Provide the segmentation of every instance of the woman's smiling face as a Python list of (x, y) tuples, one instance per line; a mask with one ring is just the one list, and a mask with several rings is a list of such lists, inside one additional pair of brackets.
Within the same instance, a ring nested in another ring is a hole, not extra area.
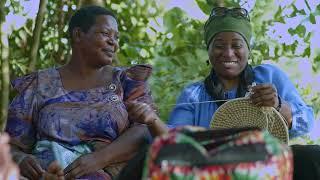
[(212, 65), (218, 77), (225, 79), (236, 79), (245, 68), (248, 60), (249, 54), (249, 49), (243, 37), (239, 33), (233, 32), (220, 32), (214, 37), (210, 43), (208, 51), (209, 58)]
[(95, 20), (95, 24), (86, 32), (81, 31), (82, 36), (79, 41), (79, 45), (81, 48), (82, 57), (83, 56), (89, 61), (88, 63), (94, 66), (99, 66), (110, 65), (119, 46), (118, 43), (118, 25), (116, 20), (114, 17), (107, 15), (98, 15)]

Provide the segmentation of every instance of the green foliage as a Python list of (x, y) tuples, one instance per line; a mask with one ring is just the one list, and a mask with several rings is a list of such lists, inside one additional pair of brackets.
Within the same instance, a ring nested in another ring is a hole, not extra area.
[(213, 7), (208, 4), (207, 0), (196, 0), (196, 2), (200, 9), (206, 14), (210, 14), (210, 12), (212, 8)]
[(163, 21), (165, 28), (165, 32), (158, 34), (158, 41), (161, 41), (161, 45), (156, 48), (155, 57), (153, 60), (153, 64), (155, 68), (154, 75), (151, 82), (155, 96), (155, 99), (160, 108), (160, 112), (163, 119), (167, 120), (170, 111), (175, 103), (176, 98), (183, 87), (192, 81), (202, 80), (209, 71), (205, 62), (208, 59), (206, 50), (203, 41), (203, 23), (189, 18), (180, 8), (173, 8), (165, 13)]
[[(140, 2), (133, 2), (130, 0), (125, 1), (106, 1), (104, 6), (108, 7), (118, 14), (118, 18), (120, 19), (119, 28), (121, 33), (120, 42), (120, 50), (118, 54), (118, 64), (127, 65), (137, 63), (149, 63), (151, 57), (153, 53), (151, 52), (154, 44), (146, 31), (146, 25), (149, 21), (157, 16), (160, 8), (157, 8), (154, 1), (147, 1), (143, 4)], [(48, 0), (47, 11), (45, 15), (38, 56), (37, 69), (41, 69), (54, 66), (58, 66), (67, 62), (70, 55), (70, 44), (67, 30), (68, 28), (67, 24), (78, 5), (76, 0), (70, 1), (56, 1)], [(27, 73), (27, 69), (29, 61), (28, 58), (32, 41), (32, 30), (34, 27), (34, 19), (27, 19), (26, 24), (22, 27), (13, 31), (9, 39), (12, 58), (11, 64), (12, 74), (13, 77), (20, 76)], [(11, 5), (13, 9), (17, 9), (15, 6), (21, 7), (19, 3), (16, 3)], [(23, 10), (22, 8), (18, 12)], [(144, 9), (150, 9), (147, 11)]]
[(120, 33), (120, 50), (118, 54), (119, 60), (121, 65), (127, 65), (139, 63), (150, 63), (153, 56), (153, 48), (155, 44), (154, 39), (147, 33), (155, 33), (155, 30), (148, 26), (151, 20), (153, 20), (158, 17), (161, 10), (157, 5), (155, 1), (135, 1), (127, 0), (123, 1), (106, 1), (106, 7), (109, 7), (116, 12), (120, 21), (119, 29)]
[[(129, 65), (139, 63), (151, 63), (154, 67), (154, 73), (150, 80), (151, 86), (155, 100), (159, 107), (161, 118), (166, 121), (182, 88), (193, 82), (203, 80), (210, 70), (206, 63), (208, 57), (203, 38), (203, 28), (204, 20), (200, 21), (189, 17), (182, 9), (178, 8), (167, 10), (160, 6), (158, 1), (136, 0), (105, 0), (103, 4), (118, 13), (120, 36), (120, 46), (115, 65)], [(285, 4), (274, 0), (256, 0), (253, 8), (250, 12), (251, 22), (254, 32), (252, 55), (250, 62), (255, 65), (261, 63), (265, 60), (279, 61), (281, 59), (291, 59), (305, 57), (311, 61), (314, 74), (319, 73), (320, 65), (320, 51), (311, 47), (310, 41), (314, 34), (306, 24), (316, 25), (316, 20), (320, 13), (320, 4), (315, 8), (307, 4), (307, 9), (297, 6), (296, 1), (290, 0)], [(37, 68), (40, 69), (63, 64), (68, 60), (70, 53), (69, 39), (67, 33), (67, 23), (73, 13), (78, 6), (79, 1), (75, 0), (68, 1), (64, 0), (58, 1), (49, 0), (45, 17), (38, 56)], [(29, 54), (33, 36), (32, 32), (35, 23), (33, 19), (25, 17), (26, 21), (21, 27), (13, 30), (9, 37), (11, 79), (26, 73), (29, 62)], [(310, 99), (309, 94), (315, 94), (313, 87), (307, 89), (300, 89), (303, 97), (315, 110), (317, 118), (320, 119), (319, 110), (320, 98), (319, 93)], [(20, 1), (8, 0), (9, 4), (5, 8), (5, 13), (26, 15)], [(211, 8), (223, 1), (213, 0), (196, 0), (197, 5), (205, 14), (209, 15)], [(228, 7), (238, 7), (246, 4), (245, 0), (227, 0), (223, 3)], [(295, 19), (299, 21), (296, 26), (291, 26), (290, 22)]]
[[(208, 73), (209, 69), (205, 62), (208, 58), (202, 37), (202, 28), (203, 22), (193, 19), (189, 19), (180, 8), (173, 8), (164, 14), (164, 24), (166, 31), (156, 40), (161, 41), (161, 47), (155, 53), (153, 63), (156, 69), (151, 82), (157, 103), (160, 108), (161, 117), (165, 120), (167, 120), (173, 105), (182, 88), (194, 81), (203, 80)], [(260, 64), (265, 60), (269, 60), (278, 61), (284, 58), (290, 59), (302, 57), (310, 58), (315, 73), (319, 69), (320, 55), (314, 56), (315, 52), (310, 45), (310, 39), (313, 32), (308, 31), (309, 28), (303, 22), (309, 21), (313, 24), (316, 12), (306, 12), (297, 8), (293, 1), (285, 6), (275, 6), (274, 0), (258, 0), (250, 14), (254, 32), (254, 38), (251, 63), (255, 65)], [(278, 22), (285, 25), (288, 19), (296, 18), (301, 15), (304, 17), (297, 27), (289, 28), (286, 34), (291, 33), (287, 38), (295, 39), (293, 43), (283, 42), (277, 38), (268, 35), (271, 26), (275, 26)], [(315, 91), (310, 87), (309, 91), (302, 92), (302, 97), (314, 108), (316, 119), (319, 119), (320, 98), (319, 94), (315, 94), (312, 99), (309, 94)], [(300, 37), (305, 44), (301, 54), (297, 53), (299, 43), (295, 36)], [(202, 11), (207, 15), (209, 11), (204, 6), (205, 1), (199, 0), (197, 3)], [(288, 15), (282, 15), (289, 9), (293, 10)], [(229, 6), (235, 1), (230, 1)], [(167, 38), (168, 33), (170, 38)]]

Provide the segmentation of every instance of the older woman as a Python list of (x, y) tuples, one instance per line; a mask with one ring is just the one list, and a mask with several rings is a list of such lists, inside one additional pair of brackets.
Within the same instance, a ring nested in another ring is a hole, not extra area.
[(64, 170), (67, 178), (104, 179), (110, 179), (118, 174), (124, 162), (133, 156), (140, 144), (144, 141), (147, 130), (144, 125), (138, 125), (129, 120), (127, 111), (124, 103), (133, 100), (137, 102), (143, 102), (152, 106), (152, 100), (146, 82), (151, 72), (151, 67), (146, 65), (139, 65), (125, 69), (111, 66), (112, 60), (118, 48), (118, 21), (112, 12), (104, 8), (96, 6), (89, 6), (80, 9), (74, 14), (69, 23), (69, 34), (71, 39), (72, 55), (69, 63), (61, 67), (42, 70), (17, 79), (11, 84), (19, 92), (10, 105), (6, 130), (11, 137), (14, 159), (20, 167), (22, 175), (30, 179), (39, 179), (55, 159)]

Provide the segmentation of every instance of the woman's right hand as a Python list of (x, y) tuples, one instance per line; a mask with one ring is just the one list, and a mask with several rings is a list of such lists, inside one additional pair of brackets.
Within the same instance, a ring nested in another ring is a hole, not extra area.
[(128, 110), (128, 114), (133, 121), (144, 124), (149, 125), (153, 124), (156, 120), (159, 120), (159, 118), (155, 112), (151, 107), (151, 106), (145, 103), (140, 102), (136, 101), (132, 101), (130, 102), (126, 102), (127, 110)]
[(156, 113), (151, 106), (145, 103), (134, 101), (130, 102), (127, 102), (126, 104), (128, 112), (128, 114), (133, 121), (147, 125), (150, 132), (153, 137), (155, 137), (164, 134), (168, 132), (168, 128), (167, 127), (160, 119)]
[(40, 164), (31, 156), (28, 156), (24, 158), (19, 165), (20, 171), (21, 171), (21, 175), (27, 178), (32, 180), (36, 180), (40, 179), (45, 171), (41, 168)]

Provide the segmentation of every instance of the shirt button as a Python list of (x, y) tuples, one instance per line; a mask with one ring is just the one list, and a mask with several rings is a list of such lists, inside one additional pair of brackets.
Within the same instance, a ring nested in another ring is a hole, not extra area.
[(109, 85), (109, 89), (113, 91), (117, 90), (116, 89), (116, 85), (112, 83)]
[(116, 95), (112, 95), (110, 98), (111, 101), (114, 102), (118, 101), (119, 99), (120, 98)]

